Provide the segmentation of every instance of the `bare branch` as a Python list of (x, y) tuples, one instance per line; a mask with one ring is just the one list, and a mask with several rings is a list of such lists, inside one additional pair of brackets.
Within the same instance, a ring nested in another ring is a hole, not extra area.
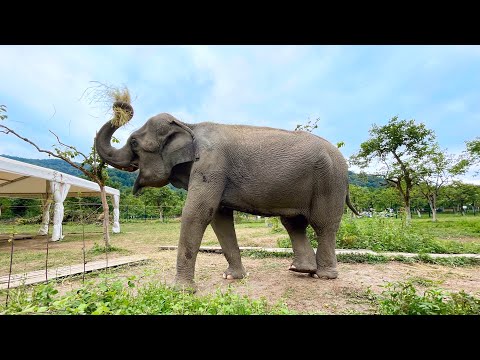
[(38, 152), (46, 153), (47, 154), (56, 158), (58, 158), (65, 161), (75, 168), (79, 170), (87, 176), (87, 177), (97, 179), (97, 176), (91, 172), (78, 165), (74, 162), (72, 161), (68, 158), (59, 154), (56, 154), (51, 151), (43, 149), (40, 148), (40, 147), (30, 140), (20, 135), (13, 130), (3, 125), (0, 125), (0, 129), (1, 127), (7, 131), (0, 131), (6, 134), (12, 133), (13, 134), (20, 139), (30, 144), (36, 148)]
[(49, 132), (53, 134), (56, 138), (58, 143), (63, 146), (69, 148), (73, 150), (83, 157), (86, 161), (87, 160), (87, 156), (85, 155), (76, 148), (73, 146), (65, 144), (62, 142), (60, 140), (57, 134), (56, 135), (53, 131), (49, 130)]
[(50, 117), (49, 121), (54, 117), (56, 113), (56, 109), (54, 105), (52, 103), (53, 109), (54, 107), (54, 112), (52, 116)]

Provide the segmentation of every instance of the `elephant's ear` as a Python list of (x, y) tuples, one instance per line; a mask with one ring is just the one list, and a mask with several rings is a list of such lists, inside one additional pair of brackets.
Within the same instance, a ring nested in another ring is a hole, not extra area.
[(191, 134), (181, 128), (177, 128), (167, 138), (162, 150), (162, 154), (164, 161), (171, 170), (175, 165), (196, 160), (195, 159), (195, 148), (194, 139)]

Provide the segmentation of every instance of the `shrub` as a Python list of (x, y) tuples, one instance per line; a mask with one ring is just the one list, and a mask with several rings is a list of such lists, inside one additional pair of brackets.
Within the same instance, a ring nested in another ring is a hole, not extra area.
[(462, 291), (455, 293), (436, 288), (427, 289), (423, 294), (418, 294), (412, 282), (406, 282), (402, 283), (387, 283), (386, 288), (377, 298), (380, 313), (387, 315), (468, 315), (477, 315), (480, 313), (480, 298), (473, 296)]
[(202, 296), (176, 291), (162, 284), (151, 282), (139, 288), (135, 295), (132, 288), (136, 286), (134, 282), (135, 278), (131, 277), (126, 282), (119, 280), (111, 282), (105, 280), (98, 283), (90, 282), (86, 283), (79, 288), (60, 296), (52, 283), (37, 285), (29, 292), (24, 288), (12, 289), (9, 305), (0, 307), (0, 314), (27, 314), (34, 313), (57, 314), (89, 314), (93, 315), (110, 314), (196, 314), (211, 315), (218, 314), (239, 315), (262, 314), (288, 314), (293, 313), (283, 304), (269, 305), (265, 298), (257, 299), (251, 299), (246, 296), (240, 296), (233, 293), (230, 288), (225, 292), (217, 291), (215, 295)]

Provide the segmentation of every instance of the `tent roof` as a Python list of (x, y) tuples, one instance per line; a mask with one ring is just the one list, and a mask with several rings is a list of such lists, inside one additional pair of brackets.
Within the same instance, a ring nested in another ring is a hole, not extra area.
[[(48, 181), (54, 181), (62, 183), (67, 183), (71, 185), (67, 196), (71, 197), (84, 196), (99, 196), (100, 190), (99, 185), (94, 182), (54, 170), (18, 161), (3, 157), (0, 157), (0, 197), (8, 197), (31, 198), (41, 197), (49, 191)], [(119, 190), (109, 187), (105, 187), (107, 194), (116, 195), (120, 194)]]

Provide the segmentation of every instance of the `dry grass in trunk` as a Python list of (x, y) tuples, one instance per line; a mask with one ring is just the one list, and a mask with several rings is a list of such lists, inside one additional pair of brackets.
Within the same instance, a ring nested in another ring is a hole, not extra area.
[[(98, 82), (94, 82), (98, 84), (87, 89), (88, 93), (87, 95), (90, 99), (90, 103), (102, 103), (109, 111), (116, 102), (122, 102), (131, 105), (131, 96), (127, 86), (119, 87), (115, 87)], [(115, 106), (113, 109), (113, 117), (111, 120), (112, 125), (116, 127), (120, 127), (126, 124), (133, 116), (131, 108), (124, 106)]]

